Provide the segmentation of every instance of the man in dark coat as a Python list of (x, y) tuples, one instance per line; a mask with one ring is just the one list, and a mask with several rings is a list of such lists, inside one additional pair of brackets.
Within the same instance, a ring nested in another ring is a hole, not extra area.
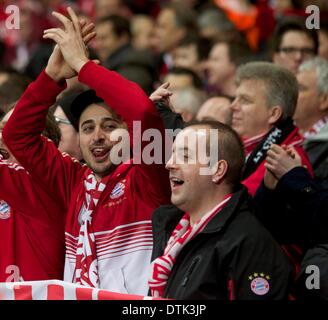
[(173, 153), (166, 166), (169, 171), (172, 193), (171, 200), (174, 206), (163, 206), (156, 210), (153, 217), (154, 245), (149, 285), (153, 296), (180, 299), (218, 299), (223, 300), (246, 299), (258, 300), (283, 299), (288, 296), (292, 268), (289, 261), (275, 241), (254, 216), (247, 189), (241, 186), (240, 182), (244, 161), (243, 145), (238, 136), (230, 127), (218, 122), (207, 121), (191, 124), (179, 133), (173, 145)]

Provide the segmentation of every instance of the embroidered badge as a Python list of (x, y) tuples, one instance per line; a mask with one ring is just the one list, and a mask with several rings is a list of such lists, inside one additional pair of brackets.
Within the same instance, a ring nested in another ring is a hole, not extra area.
[(111, 199), (116, 199), (123, 195), (124, 193), (125, 188), (125, 184), (122, 182), (120, 182), (116, 184), (111, 193), (110, 196)]
[(270, 276), (266, 275), (263, 273), (254, 273), (253, 275), (249, 276), (249, 280), (251, 280), (250, 287), (250, 288), (252, 291), (254, 293), (261, 296), (266, 294), (269, 292), (270, 288), (269, 279), (270, 281)]
[(6, 219), (10, 218), (10, 207), (4, 200), (0, 200), (0, 219)]

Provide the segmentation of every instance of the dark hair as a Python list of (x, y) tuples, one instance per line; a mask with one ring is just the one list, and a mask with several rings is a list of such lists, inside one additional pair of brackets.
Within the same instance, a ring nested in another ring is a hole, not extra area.
[(130, 39), (131, 37), (130, 23), (129, 20), (121, 16), (113, 14), (113, 15), (106, 16), (99, 19), (96, 23), (97, 25), (105, 23), (111, 23), (113, 27), (113, 30), (116, 36), (121, 37), (125, 35), (127, 35)]
[[(222, 159), (227, 161), (228, 165), (228, 169), (226, 177), (225, 182), (233, 188), (237, 187), (240, 183), (245, 163), (245, 158), (244, 147), (242, 142), (238, 134), (229, 126), (220, 122), (212, 120), (208, 120), (196, 121), (196, 120), (185, 124), (185, 128), (193, 126), (206, 126), (210, 128), (218, 131), (218, 159)], [(208, 150), (209, 153), (209, 147)]]
[(313, 41), (314, 45), (314, 53), (316, 54), (318, 53), (319, 43), (318, 34), (316, 29), (307, 29), (305, 23), (304, 19), (300, 18), (296, 18), (295, 17), (291, 18), (287, 18), (280, 23), (276, 28), (274, 32), (271, 44), (272, 51), (275, 52), (279, 52), (283, 37), (287, 32), (292, 31), (296, 31), (301, 32), (307, 35)]
[(323, 22), (321, 19), (320, 23), (320, 27), (319, 31), (323, 32), (328, 38), (328, 21), (323, 20)]
[(0, 86), (0, 105), (4, 112), (7, 112), (9, 105), (18, 100), (24, 92), (30, 83), (31, 81), (29, 78), (23, 75), (15, 73), (10, 73), (7, 80)]
[(90, 105), (95, 104), (102, 106), (106, 106), (110, 111), (115, 119), (116, 119), (121, 122), (123, 122), (120, 116), (112, 109), (107, 105), (103, 99), (97, 96), (95, 91), (91, 89), (78, 94), (71, 103), (71, 106), (70, 111), (73, 117), (79, 121), (82, 114)]
[(242, 40), (238, 41), (234, 41), (226, 39), (220, 39), (216, 41), (215, 41), (213, 46), (212, 47), (212, 48), (220, 44), (224, 44), (228, 47), (228, 52), (229, 60), (238, 67), (240, 65), (244, 63), (246, 63), (252, 60), (253, 59), (252, 52), (247, 42)]
[(202, 37), (200, 37), (196, 34), (194, 34), (188, 33), (181, 41), (178, 46), (179, 47), (186, 47), (191, 45), (195, 45), (198, 58), (201, 61), (207, 59), (212, 46), (212, 44), (210, 40)]
[(168, 4), (165, 4), (162, 8), (162, 10), (166, 9), (174, 11), (176, 24), (179, 27), (185, 28), (187, 31), (192, 33), (197, 31), (198, 30), (196, 16), (197, 18), (196, 12), (192, 9), (181, 3), (172, 3)]
[(59, 145), (59, 143), (61, 139), (61, 132), (56, 121), (52, 112), (48, 112), (46, 119), (46, 126), (42, 133), (42, 135), (53, 141), (57, 148)]
[(201, 78), (193, 71), (187, 68), (181, 67), (173, 67), (168, 73), (168, 75), (187, 75), (191, 77), (192, 79), (193, 86), (198, 89), (203, 89), (203, 84)]

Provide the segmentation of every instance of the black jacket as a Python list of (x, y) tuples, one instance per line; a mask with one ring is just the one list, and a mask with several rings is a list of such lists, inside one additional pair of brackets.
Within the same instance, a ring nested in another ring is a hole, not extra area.
[[(328, 188), (323, 186), (310, 176), (307, 170), (302, 167), (296, 167), (284, 175), (279, 181), (275, 190), (269, 190), (262, 184), (255, 196), (255, 200), (261, 209), (257, 215), (265, 226), (268, 225), (275, 238), (282, 242), (287, 243), (296, 242), (300, 243), (302, 242), (305, 248), (318, 244), (328, 243)], [(278, 209), (279, 205), (289, 209), (288, 210)]]
[(314, 137), (312, 141), (308, 141), (304, 144), (304, 148), (308, 155), (311, 164), (316, 178), (319, 179), (322, 184), (326, 184), (328, 187), (328, 141), (321, 140), (315, 140)]
[[(308, 300), (328, 300), (328, 244), (322, 244), (314, 247), (308, 250), (302, 262), (300, 275), (297, 282), (298, 284), (298, 292), (297, 299)], [(319, 279), (315, 279), (317, 275)], [(319, 287), (315, 286), (319, 283)], [(308, 287), (310, 284), (310, 288)]]
[[(240, 191), (236, 192), (226, 206), (208, 224), (201, 233), (185, 245), (178, 256), (170, 274), (165, 291), (165, 297), (177, 299), (218, 299), (222, 300), (235, 299), (252, 299), (256, 300), (279, 299), (285, 299), (288, 293), (292, 270), (291, 264), (278, 245), (259, 222), (253, 214), (249, 196), (246, 189), (242, 186)], [(162, 255), (172, 232), (184, 213), (174, 206), (163, 206), (156, 210), (153, 216), (154, 250), (152, 258), (154, 259)], [(259, 287), (253, 291), (260, 293), (260, 289), (269, 284), (269, 289), (266, 294), (260, 295), (253, 292), (250, 286), (256, 282)]]

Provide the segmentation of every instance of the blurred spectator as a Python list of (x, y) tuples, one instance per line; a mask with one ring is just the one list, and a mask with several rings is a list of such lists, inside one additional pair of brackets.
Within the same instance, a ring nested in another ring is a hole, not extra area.
[(128, 20), (120, 16), (116, 15), (111, 15), (102, 18), (96, 22), (96, 28), (97, 36), (96, 38), (95, 49), (98, 56), (100, 60), (107, 68), (111, 69), (115, 69), (116, 66), (121, 63), (125, 56), (131, 49), (130, 41), (131, 37), (130, 30), (130, 25)]
[(172, 58), (173, 51), (178, 45), (183, 38), (189, 33), (194, 33), (197, 31), (196, 20), (196, 15), (194, 11), (187, 7), (182, 4), (170, 4), (172, 5), (167, 5), (162, 8), (157, 18), (155, 33), (154, 44), (155, 50), (163, 55), (164, 67), (170, 69), (173, 63)]
[(49, 20), (42, 10), (42, 6), (37, 1), (28, 0), (23, 2), (19, 2), (20, 12), (20, 30), (8, 30), (8, 37), (12, 37), (9, 44), (8, 42), (5, 58), (4, 57), (6, 65), (10, 65), (18, 71), (24, 71), (29, 62), (29, 60), (42, 40), (42, 34), (43, 30), (49, 27)]
[(226, 37), (230, 38), (234, 38), (234, 34), (238, 31), (237, 30), (231, 21), (227, 17), (225, 13), (221, 10), (217, 8), (211, 8), (205, 10), (199, 14), (197, 21), (200, 35), (203, 37), (214, 41), (219, 38)]
[(189, 69), (180, 67), (176, 67), (176, 68), (171, 69), (168, 74), (164, 77), (163, 82), (169, 82), (170, 84), (170, 89), (174, 91), (174, 90), (181, 89), (188, 87), (192, 87), (198, 89), (202, 89), (203, 87), (202, 81), (196, 73)]
[(306, 60), (312, 58), (318, 54), (318, 50), (319, 44), (317, 31), (314, 29), (307, 29), (303, 20), (288, 19), (283, 22), (276, 28), (272, 43), (273, 48), (273, 62), (282, 66), (283, 66), (296, 74), (301, 63)]
[(152, 46), (152, 43), (154, 35), (154, 28), (155, 26), (154, 21), (151, 17), (144, 15), (135, 15), (132, 20), (131, 24), (132, 44), (135, 49), (140, 50), (150, 50)]
[(209, 40), (205, 38), (201, 38), (193, 34), (189, 34), (185, 37), (184, 37), (180, 43), (173, 52), (173, 63), (175, 67), (181, 67), (190, 69), (197, 73), (201, 78), (204, 78), (204, 70), (207, 59), (211, 48), (211, 44)]
[(54, 108), (54, 117), (56, 121), (61, 132), (61, 139), (58, 148), (61, 152), (65, 152), (76, 159), (80, 161), (82, 160), (82, 155), (79, 144), (79, 133), (78, 120), (71, 111), (71, 105), (73, 101), (81, 92), (77, 92), (73, 93), (73, 91), (68, 91), (62, 98), (58, 100)]
[(125, 4), (123, 0), (95, 0), (96, 2), (96, 19), (101, 19), (107, 16), (112, 15), (117, 15), (128, 18), (132, 15), (129, 9)]
[(251, 52), (246, 44), (232, 41), (220, 41), (215, 42), (210, 52), (209, 57), (207, 64), (207, 70), (208, 84), (213, 87), (216, 93), (225, 95), (234, 96), (236, 88), (235, 81), (235, 73), (238, 66), (242, 63), (247, 61), (250, 57)]
[(3, 112), (7, 112), (10, 105), (18, 100), (24, 92), (29, 84), (31, 80), (27, 77), (23, 75), (16, 73), (11, 73), (7, 74), (3, 74), (3, 79), (5, 79), (0, 86), (0, 108)]
[(214, 3), (225, 12), (230, 21), (234, 24), (237, 29), (245, 34), (247, 41), (249, 45), (253, 50), (257, 50), (259, 45), (260, 35), (260, 27), (258, 24), (258, 18), (260, 13), (257, 7), (252, 4), (250, 0), (214, 0)]
[(265, 172), (264, 161), (268, 147), (273, 143), (279, 144), (294, 145), (302, 156), (302, 160), (311, 170), (311, 166), (305, 153), (301, 145), (303, 140), (299, 133), (297, 128), (293, 125), (292, 118), (297, 104), (298, 92), (298, 86), (296, 78), (291, 72), (284, 68), (267, 62), (251, 62), (239, 67), (237, 71), (236, 78), (237, 89), (236, 92), (236, 98), (231, 106), (232, 110), (232, 126), (243, 139), (247, 157), (246, 167), (244, 173), (243, 182), (248, 188), (250, 193), (254, 195), (262, 180)]
[(191, 87), (186, 87), (186, 88), (175, 90), (171, 98), (172, 105), (174, 106), (174, 111), (182, 117), (183, 121), (188, 122), (194, 120), (201, 106), (205, 100), (206, 96), (204, 92), (198, 89)]
[(212, 120), (221, 122), (228, 125), (231, 125), (232, 116), (231, 107), (231, 103), (233, 99), (227, 96), (217, 96), (209, 99), (204, 102), (198, 111), (196, 119), (200, 121), (208, 120)]
[(302, 63), (297, 74), (297, 78), (299, 85), (299, 95), (297, 107), (293, 118), (296, 124), (299, 128), (305, 139), (304, 149), (307, 151), (316, 177), (328, 181), (328, 61), (318, 57)]

